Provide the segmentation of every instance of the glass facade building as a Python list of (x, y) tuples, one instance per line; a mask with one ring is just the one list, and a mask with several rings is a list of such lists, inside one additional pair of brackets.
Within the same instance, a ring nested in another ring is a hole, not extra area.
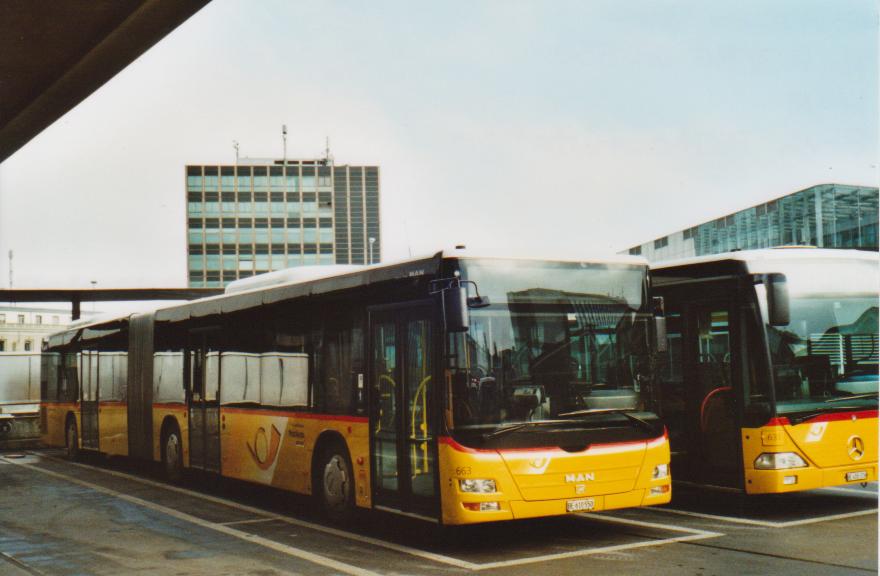
[(244, 160), (235, 165), (187, 165), (186, 171), (188, 280), (190, 287), (222, 287), (234, 280), (270, 271), (304, 265), (331, 264), (364, 264), (381, 261), (381, 244), (379, 202), (379, 169), (375, 166), (336, 166), (324, 159), (314, 160)]
[(629, 249), (625, 253), (645, 256), (650, 262), (720, 253), (738, 249), (754, 249), (790, 245), (805, 245), (829, 248), (851, 248), (878, 251), (878, 188), (835, 184), (824, 184), (811, 187), (668, 235)]

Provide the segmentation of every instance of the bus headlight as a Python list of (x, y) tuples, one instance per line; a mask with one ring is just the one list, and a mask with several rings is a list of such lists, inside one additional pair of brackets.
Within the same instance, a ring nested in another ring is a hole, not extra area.
[(489, 479), (459, 479), (460, 491), (470, 493), (492, 493), (496, 492), (496, 487), (495, 480)]
[(774, 470), (807, 467), (806, 462), (796, 453), (786, 452), (788, 453), (764, 453), (758, 456), (754, 463), (755, 469), (766, 470)]
[(658, 464), (654, 469), (652, 475), (652, 479), (656, 480), (666, 478), (668, 475), (668, 464)]

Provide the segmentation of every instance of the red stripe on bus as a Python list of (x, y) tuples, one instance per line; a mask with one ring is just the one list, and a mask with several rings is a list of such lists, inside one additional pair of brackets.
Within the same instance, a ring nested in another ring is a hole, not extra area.
[(221, 407), (221, 413), (232, 413), (256, 415), (275, 416), (293, 418), (348, 422), (361, 423), (368, 423), (368, 417), (341, 415), (306, 413), (290, 411), (267, 410), (259, 409), (235, 408)]
[[(839, 421), (855, 419), (878, 418), (878, 410), (865, 410), (861, 411), (855, 411), (821, 414), (798, 424)], [(767, 425), (770, 426), (777, 425), (790, 426), (791, 424), (788, 418), (784, 417), (778, 417), (770, 420)]]
[(72, 408), (77, 408), (79, 403), (71, 402), (49, 401), (42, 401), (40, 405), (51, 406), (63, 407)]
[[(497, 449), (480, 449), (463, 446), (451, 437), (442, 436), (438, 438), (439, 443), (448, 445), (456, 451), (467, 453), (503, 453), (526, 452), (564, 452), (561, 448), (556, 446), (521, 448)], [(654, 447), (666, 441), (668, 436), (665, 427), (663, 435), (653, 439), (611, 443), (598, 443), (590, 444), (587, 451), (593, 448), (611, 449), (618, 448), (626, 448), (641, 445), (646, 445), (646, 447)]]
[(177, 409), (184, 410), (186, 409), (186, 405), (182, 403), (154, 403), (152, 406), (153, 409), (167, 409), (172, 410)]

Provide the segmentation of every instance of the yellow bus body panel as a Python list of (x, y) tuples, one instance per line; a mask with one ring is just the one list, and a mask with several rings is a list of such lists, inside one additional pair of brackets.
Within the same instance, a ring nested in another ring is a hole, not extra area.
[(100, 402), (98, 416), (99, 451), (108, 455), (128, 456), (127, 408), (127, 404), (120, 402)]
[(312, 458), (317, 440), (325, 432), (334, 432), (344, 440), (350, 456), (355, 482), (355, 503), (361, 507), (371, 507), (369, 456), (369, 430), (366, 418), (322, 415), (279, 411), (233, 408), (221, 408), (221, 469), (224, 476), (271, 486), (303, 494), (312, 494), (311, 477)]
[[(670, 463), (669, 440), (664, 436), (654, 440), (595, 446), (581, 452), (571, 453), (555, 448), (520, 450), (474, 450), (460, 446), (454, 440), (443, 438), (439, 444), (439, 466), (443, 524), (464, 524), (567, 514), (567, 501), (592, 498), (592, 511), (639, 506), (665, 504), (671, 500), (671, 480), (669, 476), (654, 480), (652, 476), (655, 466)], [(461, 491), (459, 479), (495, 479), (497, 492), (489, 494), (466, 493)], [(498, 511), (480, 511), (465, 509), (465, 503), (498, 502)], [(664, 489), (662, 493), (652, 494), (650, 488)]]
[[(861, 413), (838, 415), (833, 419), (819, 418), (792, 426), (786, 419), (777, 419), (769, 426), (742, 430), (742, 437), (746, 493), (753, 494), (791, 492), (865, 482), (877, 481), (878, 445), (878, 420), (876, 410)], [(773, 470), (756, 470), (753, 464), (761, 453), (794, 452), (807, 462), (807, 467)], [(848, 481), (846, 474), (864, 472), (864, 477)], [(856, 453), (850, 456), (854, 442), (861, 447), (861, 457)], [(787, 477), (791, 483), (784, 483)]]
[[(80, 431), (79, 420), (79, 407), (76, 403), (46, 402), (41, 402), (41, 409), (42, 427), (41, 441), (45, 446), (60, 447), (66, 446), (66, 435), (65, 424), (68, 413), (73, 413), (77, 421), (77, 430)], [(80, 439), (82, 434), (77, 434)]]

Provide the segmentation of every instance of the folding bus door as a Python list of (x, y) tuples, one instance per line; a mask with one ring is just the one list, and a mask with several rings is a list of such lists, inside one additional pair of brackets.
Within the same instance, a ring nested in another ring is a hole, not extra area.
[(81, 382), (81, 437), (82, 447), (86, 449), (99, 450), (98, 416), (99, 407), (98, 388), (98, 375), (99, 365), (97, 352), (83, 351), (80, 356)]
[(434, 329), (429, 306), (385, 308), (370, 312), (371, 446), (374, 500), (378, 506), (436, 517), (438, 509), (434, 404), (433, 399)]
[(741, 463), (742, 459), (739, 435), (740, 360), (736, 343), (739, 335), (737, 310), (729, 300), (714, 300), (690, 303), (685, 309), (687, 328), (684, 335), (684, 357), (687, 368), (684, 375), (687, 381), (689, 409), (693, 415), (692, 423), (696, 433), (692, 437), (691, 455), (699, 457), (690, 462), (699, 468), (695, 471), (702, 482), (727, 486), (738, 486), (742, 484)]
[(191, 333), (190, 338), (190, 346), (187, 352), (188, 358), (188, 391), (187, 398), (189, 418), (189, 467), (220, 473), (219, 363), (219, 352), (208, 352), (207, 339), (205, 333)]

